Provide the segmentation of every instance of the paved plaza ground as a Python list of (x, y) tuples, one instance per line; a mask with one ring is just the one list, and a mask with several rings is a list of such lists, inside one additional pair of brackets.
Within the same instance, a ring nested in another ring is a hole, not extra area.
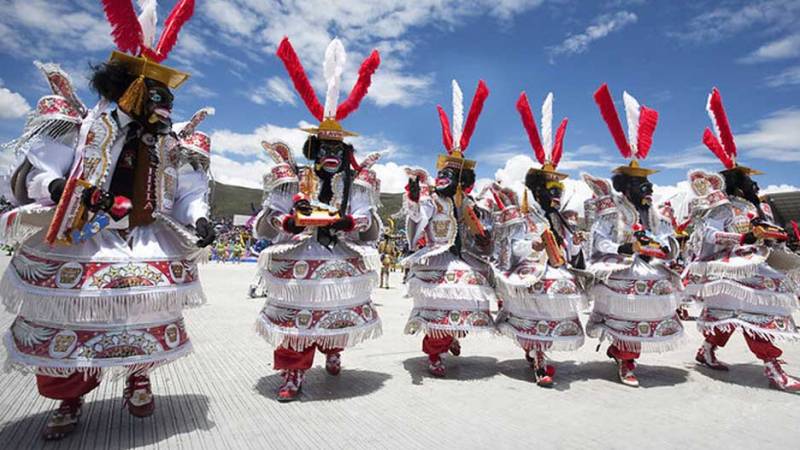
[[(107, 380), (87, 397), (79, 430), (62, 442), (45, 444), (38, 436), (56, 402), (37, 396), (34, 376), (13, 372), (0, 374), (0, 449), (42, 448), (65, 449), (167, 448), (196, 449), (239, 448), (338, 448), (342, 449), (415, 448), (798, 448), (800, 444), (800, 396), (769, 389), (760, 364), (748, 352), (741, 336), (735, 336), (719, 357), (733, 366), (728, 374), (696, 368), (692, 358), (701, 339), (692, 322), (686, 322), (688, 341), (681, 350), (661, 355), (644, 355), (638, 372), (642, 387), (633, 390), (616, 382), (615, 367), (591, 339), (577, 352), (552, 354), (558, 363), (557, 386), (547, 391), (534, 385), (522, 353), (508, 338), (471, 336), (462, 341), (463, 356), (446, 358), (449, 371), (446, 380), (428, 377), (419, 338), (401, 334), (412, 300), (403, 297), (398, 273), (393, 276), (391, 289), (376, 289), (375, 296), (384, 324), (384, 336), (343, 353), (343, 371), (337, 378), (326, 375), (319, 355), (314, 368), (309, 372), (300, 402), (280, 404), (273, 397), (281, 379), (272, 369), (272, 348), (254, 333), (253, 324), (263, 301), (245, 296), (256, 266), (211, 263), (200, 269), (209, 304), (186, 312), (187, 325), (196, 350), (192, 355), (156, 371), (152, 377), (158, 407), (151, 418), (135, 419), (122, 408), (123, 381)], [(800, 375), (800, 345), (786, 345), (784, 357), (788, 371)], [(14, 317), (2, 311), (0, 326), (5, 331)], [(0, 270), (5, 270), (9, 258), (1, 258)]]

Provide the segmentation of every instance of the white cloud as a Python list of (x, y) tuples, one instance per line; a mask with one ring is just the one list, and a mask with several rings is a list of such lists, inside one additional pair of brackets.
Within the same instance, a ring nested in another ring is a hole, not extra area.
[(295, 155), (302, 157), (302, 147), (308, 134), (298, 128), (309, 125), (302, 121), (297, 128), (288, 128), (270, 124), (263, 125), (248, 133), (240, 133), (225, 129), (215, 130), (211, 133), (212, 144), (215, 152), (221, 152), (242, 155), (256, 155), (264, 153), (260, 145), (261, 141), (275, 142), (280, 141), (286, 143)]
[(701, 14), (691, 19), (683, 30), (667, 33), (672, 37), (692, 42), (703, 43), (719, 41), (736, 35), (740, 32), (751, 28), (758, 27), (763, 31), (769, 31), (773, 32), (796, 29), (797, 23), (800, 18), (800, 3), (795, 0), (744, 0), (735, 5), (730, 3)]
[(0, 80), (0, 119), (15, 119), (23, 117), (29, 112), (31, 108), (27, 101), (21, 95), (2, 86), (2, 82)]
[[(208, 21), (222, 30), (230, 41), (238, 47), (272, 54), (281, 39), (289, 35), (317, 91), (322, 92), (324, 84), (320, 70), (325, 47), (334, 35), (343, 40), (348, 51), (348, 60), (343, 81), (343, 86), (352, 86), (359, 64), (373, 47), (381, 51), (382, 64), (375, 76), (367, 100), (379, 106), (394, 105), (406, 106), (415, 105), (425, 100), (433, 80), (432, 74), (410, 73), (408, 60), (413, 57), (415, 41), (408, 38), (415, 29), (428, 25), (451, 27), (462, 26), (464, 19), (484, 15), (503, 21), (540, 5), (544, 0), (471, 0), (467, 2), (456, 0), (376, 0), (367, 5), (357, 1), (306, 0), (302, 1), (268, 2), (253, 0), (211, 0), (198, 8)], [(263, 94), (253, 97), (256, 102), (267, 100)]]
[(757, 128), (753, 131), (736, 135), (736, 141), (738, 147), (747, 151), (747, 157), (783, 162), (800, 162), (800, 109), (791, 108), (772, 113), (768, 117), (757, 122)]
[(204, 99), (216, 97), (219, 95), (216, 92), (208, 88), (196, 83), (192, 83), (185, 89), (185, 93), (191, 96), (198, 98)]
[(775, 75), (767, 77), (765, 81), (767, 86), (772, 87), (776, 87), (800, 85), (800, 65), (790, 67)]
[(267, 79), (263, 85), (249, 93), (249, 99), (256, 104), (263, 105), (271, 101), (278, 104), (284, 104), (297, 105), (296, 97), (294, 89), (289, 83), (285, 77), (275, 76)]
[(800, 55), (800, 34), (793, 34), (777, 40), (763, 45), (748, 55), (738, 60), (743, 63), (755, 63), (766, 62), (796, 57)]
[(550, 48), (551, 63), (555, 56), (578, 54), (586, 52), (592, 42), (604, 38), (613, 32), (618, 31), (630, 24), (637, 22), (638, 18), (636, 14), (628, 11), (620, 11), (613, 14), (606, 14), (596, 17), (591, 25), (586, 28), (582, 33), (569, 35), (565, 40), (558, 45)]
[(765, 188), (760, 189), (759, 193), (762, 195), (767, 194), (785, 192), (789, 192), (800, 191), (800, 187), (794, 185), (784, 184), (778, 185), (769, 185)]
[(408, 181), (407, 177), (404, 170), (407, 166), (402, 166), (393, 162), (389, 162), (385, 164), (375, 164), (373, 167), (379, 180), (381, 181), (381, 193), (398, 193), (403, 192)]
[(260, 189), (263, 187), (262, 180), (271, 164), (261, 159), (256, 159), (240, 162), (214, 152), (211, 159), (211, 169), (214, 179), (219, 182), (225, 184)]

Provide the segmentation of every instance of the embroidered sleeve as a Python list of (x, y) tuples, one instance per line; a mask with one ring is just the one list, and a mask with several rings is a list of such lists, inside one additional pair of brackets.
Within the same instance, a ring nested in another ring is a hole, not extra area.
[(614, 232), (616, 216), (612, 214), (600, 217), (595, 222), (592, 229), (593, 237), (593, 252), (599, 254), (617, 254), (618, 249), (622, 242), (617, 242), (616, 237)]
[(48, 187), (53, 180), (67, 176), (73, 162), (74, 154), (73, 148), (51, 139), (42, 139), (38, 144), (30, 149), (27, 158), (32, 167), (27, 176), (26, 182), (29, 198), (44, 203), (51, 203)]
[(199, 218), (209, 217), (209, 206), (207, 202), (208, 186), (208, 177), (203, 171), (185, 170), (179, 170), (176, 193), (176, 199), (172, 214), (174, 218), (184, 224), (190, 225), (194, 225)]

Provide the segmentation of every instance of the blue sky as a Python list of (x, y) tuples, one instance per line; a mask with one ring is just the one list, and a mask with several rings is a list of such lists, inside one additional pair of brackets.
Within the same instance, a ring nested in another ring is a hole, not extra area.
[[(531, 152), (514, 105), (521, 89), (527, 91), (536, 114), (547, 92), (555, 92), (554, 119), (569, 117), (562, 167), (574, 176), (585, 170), (602, 176), (622, 161), (590, 95), (603, 81), (608, 83), (620, 107), (623, 89), (661, 114), (648, 164), (663, 170), (652, 179), (662, 186), (684, 181), (688, 167), (719, 169), (720, 165), (699, 140), (709, 122), (704, 101), (712, 86), (720, 87), (740, 150), (740, 162), (765, 170), (761, 185), (800, 185), (796, 178), (800, 156), (800, 0), (663, 1), (492, 0), (336, 1), (197, 0), (197, 10), (166, 63), (195, 74), (176, 94), (176, 117), (185, 118), (201, 106), (214, 106), (217, 113), (201, 126), (213, 136), (215, 176), (221, 181), (256, 187), (268, 163), (258, 141), (280, 139), (295, 147), (301, 145), (304, 134), (295, 130), (300, 122), (314, 120), (291, 88), (274, 48), (285, 34), (291, 38), (322, 99), (324, 92), (321, 70), (324, 48), (333, 36), (341, 37), (349, 54), (342, 97), (354, 80), (358, 64), (371, 48), (379, 48), (383, 61), (367, 100), (343, 125), (363, 135), (354, 141), (361, 155), (373, 150), (386, 152), (378, 171), (387, 190), (396, 191), (404, 184), (400, 165), (419, 165), (431, 169), (443, 146), (435, 106), (439, 102), (450, 112), (452, 78), (459, 80), (468, 106), (478, 79), (485, 79), (491, 92), (467, 154), (479, 161), (478, 174), (481, 179), (504, 175), (527, 163)], [(105, 60), (113, 45), (98, 1), (0, 0), (0, 139), (9, 140), (20, 132), (26, 111), (47, 88), (31, 61), (58, 62), (71, 73), (85, 102), (93, 104), (95, 96), (85, 88), (89, 63)], [(162, 0), (159, 11), (162, 20), (174, 2)]]

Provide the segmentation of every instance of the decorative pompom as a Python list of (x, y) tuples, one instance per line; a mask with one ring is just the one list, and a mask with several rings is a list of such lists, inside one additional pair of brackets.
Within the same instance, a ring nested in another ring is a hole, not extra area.
[(480, 80), (473, 98), (471, 105), (460, 141), (460, 148), (462, 152), (466, 151), (472, 135), (474, 131), (485, 101), (489, 94), (488, 88), (483, 80)]
[(556, 168), (563, 154), (563, 143), (568, 120), (567, 118), (564, 118), (560, 124), (557, 130), (553, 147), (551, 155), (551, 162)]
[(658, 120), (658, 112), (645, 106), (640, 106), (640, 112), (636, 150), (636, 158), (642, 160), (646, 158), (652, 145), (652, 137), (656, 128)]
[(516, 106), (521, 118), (524, 127), (527, 133), (536, 158), (540, 164), (544, 164), (546, 159), (545, 152), (541, 141), (527, 96), (525, 92), (522, 92), (519, 97)]
[(164, 24), (164, 29), (159, 40), (156, 50), (157, 57), (156, 61), (160, 62), (164, 60), (177, 42), (179, 32), (184, 25), (192, 16), (194, 11), (195, 0), (180, 0), (172, 10)]
[[(308, 79), (303, 67), (290, 42), (288, 37), (284, 37), (278, 48), (277, 55), (283, 62), (296, 90), (303, 100), (312, 115), (319, 121), (323, 121), (323, 107), (320, 103)], [(345, 105), (340, 105), (340, 109)]]
[(717, 138), (709, 128), (705, 128), (702, 141), (723, 164), (726, 169), (732, 169), (735, 165), (733, 160), (724, 149), (722, 145)]
[(713, 88), (708, 100), (707, 109), (719, 137), (722, 145), (726, 152), (734, 159), (737, 155), (737, 150), (732, 132), (722, 101), (720, 93), (717, 88)]
[(361, 101), (366, 95), (371, 84), (371, 77), (380, 65), (380, 56), (377, 50), (373, 50), (369, 56), (363, 61), (359, 71), (359, 76), (357, 81), (346, 100), (339, 105), (336, 112), (336, 119), (341, 120), (345, 118), (359, 107)]
[(442, 129), (442, 134), (443, 144), (448, 154), (452, 152), (453, 148), (453, 139), (451, 134), (451, 130), (448, 118), (446, 113), (441, 105), (437, 105), (437, 108)]
[(632, 157), (632, 151), (627, 140), (618, 115), (608, 87), (605, 83), (594, 93), (594, 98), (618, 148), (623, 157), (628, 158)]
[(143, 44), (143, 33), (132, 3), (130, 0), (102, 0), (105, 14), (112, 28), (111, 35), (119, 50), (125, 52), (136, 55), (139, 54)]

